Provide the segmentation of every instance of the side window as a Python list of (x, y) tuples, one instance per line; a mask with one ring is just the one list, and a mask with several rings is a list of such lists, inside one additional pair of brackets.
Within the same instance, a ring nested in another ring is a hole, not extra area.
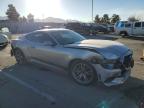
[(144, 29), (144, 22), (142, 22), (142, 26)]
[(124, 23), (121, 23), (121, 27), (124, 27)]
[(27, 34), (26, 38), (31, 41), (33, 42), (42, 43), (49, 42), (50, 40), (53, 44), (55, 42), (47, 35), (49, 34), (41, 33), (33, 33), (28, 35)]
[(37, 33), (32, 33), (27, 35), (26, 34), (26, 39), (33, 42), (38, 42), (38, 40)]
[(124, 23), (123, 22), (119, 22), (117, 26), (120, 27), (124, 27)]
[(135, 25), (135, 27), (141, 27), (141, 22), (136, 22)]
[(126, 29), (127, 28), (131, 28), (132, 25), (130, 23), (126, 23), (128, 24), (125, 24)]
[(50, 43), (48, 42), (54, 43), (54, 42), (48, 34), (44, 33), (40, 33), (39, 35), (40, 35), (38, 38), (38, 42), (41, 43)]

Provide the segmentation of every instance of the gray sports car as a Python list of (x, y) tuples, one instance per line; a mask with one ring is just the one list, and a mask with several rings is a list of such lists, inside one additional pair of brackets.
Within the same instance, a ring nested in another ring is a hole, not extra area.
[(15, 40), (12, 40), (11, 44), (12, 48), (12, 53), (15, 57), (18, 64), (23, 64), (29, 62), (33, 62), (47, 66), (52, 66), (65, 69), (66, 70), (70, 73), (69, 75), (78, 83), (84, 85), (88, 85), (94, 82), (95, 81), (99, 81), (103, 82), (106, 86), (110, 86), (115, 85), (122, 84), (129, 78), (131, 71), (132, 66), (133, 67), (134, 63), (132, 51), (129, 48), (122, 44), (117, 42), (104, 40), (85, 39), (84, 37), (77, 33), (67, 29), (45, 29), (41, 30), (38, 30), (22, 36)]

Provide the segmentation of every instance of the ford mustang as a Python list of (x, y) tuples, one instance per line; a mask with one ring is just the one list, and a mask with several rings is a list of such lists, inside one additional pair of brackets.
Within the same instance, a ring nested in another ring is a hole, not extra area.
[(118, 42), (105, 40), (87, 39), (75, 32), (67, 29), (41, 29), (43, 30), (38, 30), (19, 37), (18, 39), (12, 40), (11, 44), (12, 48), (12, 55), (14, 55), (18, 64), (24, 64), (28, 62), (33, 62), (47, 66), (53, 66), (65, 69), (74, 80), (78, 83), (82, 85), (88, 85), (93, 83), (94, 82), (99, 81), (103, 82), (106, 86), (110, 86), (115, 85), (122, 84), (129, 78), (131, 71), (131, 70), (134, 65), (133, 54), (131, 50), (126, 46)]

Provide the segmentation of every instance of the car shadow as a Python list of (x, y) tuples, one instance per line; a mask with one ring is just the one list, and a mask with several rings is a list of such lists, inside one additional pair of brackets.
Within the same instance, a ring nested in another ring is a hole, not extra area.
[[(117, 91), (123, 94), (127, 97), (132, 100), (137, 104), (138, 104), (141, 99), (144, 98), (144, 80), (138, 79), (139, 78), (130, 77), (130, 79), (122, 85), (115, 86), (109, 87), (104, 86), (104, 84), (100, 83), (95, 83), (92, 85), (88, 86), (92, 91), (92, 88), (95, 92), (95, 88), (98, 88), (99, 90), (103, 90), (103, 93), (104, 91), (107, 95), (106, 91)], [(83, 86), (77, 84), (69, 79), (69, 78), (65, 72), (60, 72), (54, 71), (50, 69), (44, 68), (41, 66), (35, 66), (34, 64), (30, 64), (22, 65), (15, 64), (15, 65), (2, 69), (3, 72), (7, 72), (13, 74), (13, 73), (17, 74), (17, 72), (25, 71), (22, 69), (28, 68), (26, 69), (30, 72), (25, 72), (27, 73), (31, 72), (35, 67), (36, 69), (42, 71), (46, 71), (44, 72), (48, 71), (47, 75), (48, 74), (53, 74), (53, 76), (62, 76), (63, 79), (67, 81), (66, 82), (70, 84), (75, 86), (76, 87), (80, 88), (82, 87), (83, 89)], [(68, 85), (64, 85), (62, 86), (66, 86)]]

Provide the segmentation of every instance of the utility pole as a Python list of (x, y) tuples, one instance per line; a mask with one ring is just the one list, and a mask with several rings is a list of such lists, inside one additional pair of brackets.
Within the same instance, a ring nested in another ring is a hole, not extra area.
[(93, 21), (93, 6), (94, 8), (93, 4), (93, 0), (92, 1), (92, 23)]

